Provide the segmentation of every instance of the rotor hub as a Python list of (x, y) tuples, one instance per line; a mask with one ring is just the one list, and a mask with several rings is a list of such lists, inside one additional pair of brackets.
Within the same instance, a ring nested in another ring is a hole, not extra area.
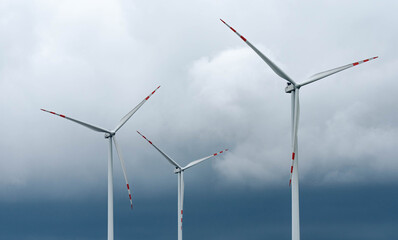
[(104, 136), (106, 139), (111, 137), (115, 135), (115, 133), (113, 132), (111, 133), (105, 133), (105, 136)]
[(288, 82), (286, 87), (285, 90), (286, 93), (290, 93), (296, 89), (296, 85), (295, 87), (292, 83)]

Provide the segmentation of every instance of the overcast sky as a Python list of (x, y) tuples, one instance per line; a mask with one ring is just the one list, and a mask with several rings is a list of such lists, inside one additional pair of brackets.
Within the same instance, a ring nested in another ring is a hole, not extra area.
[[(3, 128), (0, 144), (0, 208), (7, 212), (0, 220), (5, 226), (1, 234), (9, 239), (87, 239), (106, 238), (107, 144), (103, 135), (39, 110), (43, 108), (112, 130), (121, 118), (159, 85), (159, 89), (117, 134), (125, 160), (128, 178), (133, 190), (133, 201), (140, 205), (131, 213), (120, 165), (116, 155), (114, 164), (115, 188), (115, 213), (126, 214), (115, 218), (115, 235), (125, 239), (136, 236), (147, 239), (172, 239), (176, 238), (175, 223), (177, 181), (171, 165), (135, 132), (139, 130), (170, 156), (183, 165), (226, 148), (231, 151), (185, 172), (186, 199), (183, 206), (191, 208), (191, 226), (185, 222), (184, 231), (194, 239), (242, 239), (250, 232), (252, 239), (262, 239), (266, 236), (281, 239), (290, 239), (290, 191), (288, 187), (290, 163), (290, 96), (284, 92), (286, 82), (279, 77), (242, 41), (218, 19), (223, 19), (243, 35), (295, 80), (301, 82), (316, 73), (375, 56), (380, 58), (303, 87), (300, 92), (299, 164), (302, 196), (302, 236), (326, 236), (331, 230), (339, 239), (363, 239), (367, 236), (392, 236), (392, 229), (398, 227), (397, 208), (393, 203), (389, 212), (381, 210), (377, 206), (385, 206), (398, 199), (396, 184), (398, 168), (396, 150), (398, 142), (397, 73), (398, 34), (396, 30), (398, 2), (390, 1), (306, 1), (284, 3), (280, 1), (113, 1), (107, 0), (85, 1), (15, 1), (1, 0), (0, 5), (0, 123)], [(67, 209), (87, 221), (94, 230), (68, 232), (56, 229), (80, 226), (60, 223), (49, 232), (46, 227), (55, 219), (68, 213)], [(340, 204), (317, 212), (308, 206), (318, 207), (322, 203), (315, 201), (331, 191)], [(351, 202), (358, 212), (369, 210), (381, 216), (371, 223), (353, 212), (353, 218), (344, 215)], [(137, 217), (163, 219), (170, 228), (159, 222), (159, 229), (164, 229), (166, 235), (146, 235), (141, 232), (153, 231), (154, 223), (137, 221)], [(221, 198), (225, 208), (218, 218), (206, 219), (200, 212), (213, 208)], [(216, 235), (199, 235), (197, 227), (210, 234), (214, 229), (202, 222), (225, 221), (222, 216), (229, 219)], [(43, 219), (33, 230), (16, 228), (21, 215), (29, 219)], [(367, 225), (369, 234), (344, 233), (339, 231), (354, 226), (359, 229)], [(377, 205), (369, 200), (361, 204), (361, 193), (370, 196), (381, 196)], [(314, 218), (321, 219), (332, 216), (333, 222), (317, 227)], [(238, 209), (241, 204), (252, 206), (252, 215), (247, 215)], [(285, 211), (278, 221), (272, 221), (279, 211), (265, 207), (273, 205)], [(245, 226), (250, 218), (256, 222), (257, 231)], [(65, 209), (57, 215), (55, 209), (60, 201)], [(350, 223), (339, 225), (344, 219), (353, 219)], [(38, 210), (49, 207), (50, 215)], [(243, 229), (232, 235), (230, 229)], [(128, 228), (137, 223), (141, 228)], [(88, 207), (92, 203), (97, 210)], [(347, 202), (342, 200), (347, 193)]]

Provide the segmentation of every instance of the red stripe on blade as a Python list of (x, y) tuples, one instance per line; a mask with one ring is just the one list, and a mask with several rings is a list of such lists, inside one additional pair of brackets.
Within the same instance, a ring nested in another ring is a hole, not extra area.
[(148, 96), (144, 99), (147, 100), (149, 99), (149, 96)]
[(235, 28), (230, 27), (231, 30), (235, 32), (237, 31), (234, 29)]
[(292, 160), (296, 159), (295, 158), (295, 153), (293, 151), (292, 156)]
[(293, 166), (291, 166), (291, 174), (293, 171)]
[(242, 40), (246, 42), (247, 41), (245, 37), (241, 36), (240, 36)]
[(355, 66), (359, 64), (358, 62), (354, 63), (353, 62), (353, 66)]
[(127, 184), (127, 188), (129, 191), (130, 187), (129, 189), (129, 184)]

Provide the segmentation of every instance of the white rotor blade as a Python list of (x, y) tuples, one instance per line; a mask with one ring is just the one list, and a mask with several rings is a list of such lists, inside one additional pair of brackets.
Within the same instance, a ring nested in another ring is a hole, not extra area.
[(181, 169), (184, 170), (185, 170), (206, 160), (210, 158), (218, 155), (224, 152), (228, 151), (228, 149), (226, 149), (217, 153), (215, 153), (209, 156), (193, 161), (188, 164), (183, 168)]
[(296, 83), (285, 73), (284, 73), (282, 69), (281, 69), (275, 64), (267, 57), (255, 47), (244, 37), (238, 33), (235, 29), (230, 26), (224, 21), (221, 18), (220, 20), (234, 32), (250, 47), (266, 62), (277, 75), (286, 80), (290, 82), (295, 86), (296, 86)]
[(108, 134), (112, 133), (110, 131), (103, 128), (99, 127), (83, 122), (66, 116), (61, 114), (58, 114), (54, 112), (43, 109), (41, 109), (42, 111), (50, 113), (61, 117), (77, 123), (95, 131), (99, 132), (110, 133)]
[(183, 171), (181, 171), (181, 201), (180, 199), (181, 203), (181, 226), (182, 228), (183, 218), (183, 210), (184, 194), (184, 184)]
[(295, 92), (294, 118), (293, 133), (292, 155), (291, 167), (290, 171), (290, 175), (289, 186), (291, 186), (292, 177), (293, 173), (293, 169), (294, 165), (295, 157), (297, 150), (297, 138), (299, 117), (300, 113), (299, 96), (299, 89), (296, 89)]
[(160, 86), (159, 85), (156, 89), (134, 108), (127, 114), (121, 119), (119, 125), (115, 128), (114, 132), (117, 132), (131, 117), (150, 97), (156, 92), (156, 90), (160, 88)]
[(131, 192), (130, 193), (130, 188), (127, 177), (126, 172), (125, 165), (121, 152), (117, 143), (115, 135), (114, 134), (113, 139), (115, 145), (116, 151), (122, 167), (123, 173), (127, 187), (128, 192), (131, 206), (131, 210), (133, 208)]
[(326, 77), (344, 70), (358, 65), (362, 63), (375, 59), (379, 57), (374, 57), (372, 58), (371, 58), (356, 62), (349, 64), (336, 68), (318, 73), (312, 76), (306, 81), (298, 85), (303, 86), (313, 82), (321, 79)]
[(155, 148), (168, 160), (171, 164), (180, 169), (182, 168), (177, 164), (177, 163), (161, 150), (148, 139), (138, 131), (136, 132), (139, 134), (146, 140)]

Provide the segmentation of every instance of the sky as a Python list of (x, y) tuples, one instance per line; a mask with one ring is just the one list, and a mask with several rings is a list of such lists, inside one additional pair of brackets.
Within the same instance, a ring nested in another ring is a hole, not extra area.
[(135, 131), (140, 131), (181, 165), (227, 148), (227, 152), (185, 172), (184, 237), (191, 239), (290, 239), (290, 198), (289, 177), (291, 149), (290, 96), (284, 92), (286, 82), (274, 73), (250, 48), (221, 22), (220, 17), (237, 30), (296, 81), (301, 82), (316, 73), (375, 56), (379, 58), (303, 87), (300, 92), (299, 153), (301, 232), (302, 239), (393, 239), (398, 225), (397, 209), (398, 165), (395, 152), (398, 143), (397, 80), (397, 46), (398, 34), (394, 29), (398, 4), (393, 1), (316, 1), (285, 2), (281, 1), (112, 1), (108, 0), (86, 1), (15, 1), (1, 0), (0, 5), (0, 123), (3, 128), (3, 136), (0, 140), (0, 239), (106, 239), (107, 145), (104, 135), (39, 110), (43, 108), (112, 130), (125, 115), (157, 87), (162, 86), (117, 133), (133, 195), (134, 210), (130, 210), (128, 197), (119, 160), (114, 155), (115, 239), (173, 239), (177, 237), (177, 180), (171, 165)]

